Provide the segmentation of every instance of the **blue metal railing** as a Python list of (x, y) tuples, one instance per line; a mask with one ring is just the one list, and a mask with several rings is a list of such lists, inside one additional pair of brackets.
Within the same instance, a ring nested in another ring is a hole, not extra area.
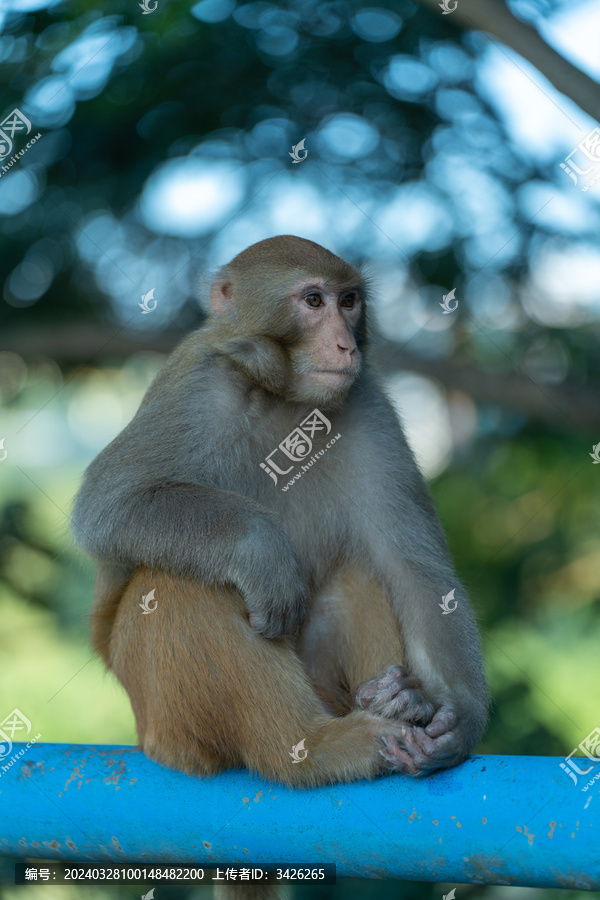
[[(499, 884), (600, 890), (600, 781), (584, 792), (562, 772), (557, 758), (474, 756), (461, 766), (418, 781), (399, 775), (315, 789), (292, 789), (233, 769), (215, 777), (195, 778), (152, 763), (136, 747), (35, 744), (4, 771), (0, 761), (0, 855), (50, 860), (167, 863), (191, 863), (204, 866), (261, 863), (336, 863), (338, 875), (441, 882)], [(12, 758), (27, 745), (14, 744)]]

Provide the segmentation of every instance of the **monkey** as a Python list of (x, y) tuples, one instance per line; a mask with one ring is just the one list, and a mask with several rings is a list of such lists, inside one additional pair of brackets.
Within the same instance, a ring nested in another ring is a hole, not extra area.
[[(368, 312), (371, 290), (366, 272), (306, 238), (284, 234), (254, 243), (217, 272), (210, 287), (210, 308), (206, 322), (177, 345), (149, 387), (133, 420), (88, 466), (74, 504), (72, 520), (76, 542), (95, 560), (97, 571), (92, 619), (92, 644), (129, 693), (141, 748), (152, 760), (196, 776), (214, 775), (230, 767), (244, 767), (268, 780), (303, 788), (397, 773), (419, 778), (463, 762), (481, 737), (487, 721), (489, 699), (475, 617), (453, 567), (442, 526), (394, 408), (381, 386), (369, 354)], [(439, 601), (453, 588), (456, 603), (451, 615), (442, 615)], [(156, 608), (146, 615), (139, 609), (143, 598), (152, 588)]]

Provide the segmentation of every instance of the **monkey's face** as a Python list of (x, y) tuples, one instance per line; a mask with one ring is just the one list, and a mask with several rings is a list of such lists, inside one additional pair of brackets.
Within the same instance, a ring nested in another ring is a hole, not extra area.
[(210, 295), (212, 309), (218, 321), (219, 347), (251, 382), (291, 402), (312, 403), (330, 408), (341, 406), (360, 371), (362, 352), (366, 344), (365, 281), (361, 271), (311, 241), (288, 235), (264, 240), (245, 250), (221, 270), (213, 282)]
[(294, 327), (295, 338), (288, 346), (292, 374), (288, 388), (288, 396), (293, 400), (319, 403), (329, 406), (340, 406), (361, 370), (361, 354), (357, 344), (356, 331), (363, 312), (363, 299), (360, 285), (350, 283), (343, 285), (333, 284), (318, 278), (309, 278), (296, 285), (288, 299), (290, 320)]

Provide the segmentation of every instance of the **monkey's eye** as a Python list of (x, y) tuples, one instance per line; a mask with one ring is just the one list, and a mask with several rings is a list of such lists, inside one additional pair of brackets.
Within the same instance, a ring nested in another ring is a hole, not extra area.
[(341, 306), (345, 308), (353, 308), (356, 304), (358, 300), (358, 296), (356, 292), (352, 291), (344, 295), (341, 299)]
[(305, 302), (312, 308), (316, 308), (320, 306), (322, 302), (321, 294), (316, 293), (311, 293), (305, 297)]

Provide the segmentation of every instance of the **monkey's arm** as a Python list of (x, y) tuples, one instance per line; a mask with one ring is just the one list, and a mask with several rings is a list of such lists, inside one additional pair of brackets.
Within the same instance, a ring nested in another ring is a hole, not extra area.
[[(397, 558), (392, 566), (387, 568), (389, 589), (402, 634), (405, 656), (404, 662), (410, 673), (419, 677), (427, 697), (434, 704), (435, 712), (430, 722), (423, 727), (408, 726), (402, 749), (406, 755), (406, 771), (412, 774), (425, 774), (438, 768), (463, 762), (481, 736), (486, 724), (489, 699), (475, 619), (464, 589), (451, 568), (439, 567), (433, 561), (427, 571), (423, 569), (421, 560)], [(454, 600), (447, 600), (448, 613), (441, 608), (443, 598), (452, 591)]]
[(73, 529), (79, 545), (93, 557), (104, 562), (134, 568), (142, 564), (200, 580), (211, 585), (232, 584), (240, 590), (248, 608), (252, 627), (267, 638), (296, 631), (304, 615), (305, 589), (304, 579), (288, 537), (274, 515), (258, 504), (237, 494), (193, 483), (160, 481), (135, 484), (134, 476), (117, 466), (118, 453), (112, 454), (110, 445), (91, 465), (76, 500), (73, 515)]
[[(372, 410), (375, 420), (367, 426), (373, 431), (382, 430), (382, 445), (387, 452), (381, 462), (381, 481), (377, 483), (385, 513), (375, 522), (379, 527), (371, 532), (370, 553), (389, 595), (401, 629), (408, 671), (419, 678), (436, 711), (430, 723), (424, 727), (408, 726), (406, 736), (406, 772), (419, 774), (464, 760), (481, 736), (486, 723), (489, 700), (476, 622), (466, 594), (455, 573), (442, 528), (426, 485), (391, 407), (381, 396)], [(441, 607), (443, 598), (452, 591), (456, 605), (449, 597), (446, 614)], [(394, 434), (394, 453), (390, 452), (389, 436)]]

